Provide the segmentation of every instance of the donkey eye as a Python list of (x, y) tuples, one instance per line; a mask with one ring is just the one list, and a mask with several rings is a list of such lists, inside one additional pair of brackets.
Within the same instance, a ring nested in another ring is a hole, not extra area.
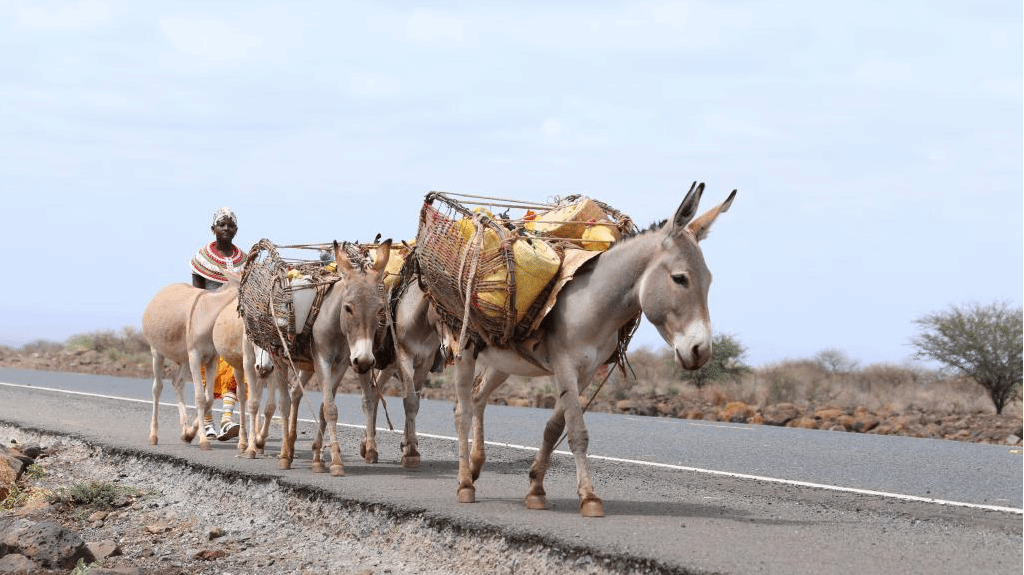
[(351, 315), (355, 312), (351, 304), (345, 304), (344, 306), (344, 310), (347, 314)]
[(685, 288), (689, 286), (689, 281), (688, 276), (684, 273), (675, 273), (671, 275), (672, 279), (676, 284), (681, 286)]

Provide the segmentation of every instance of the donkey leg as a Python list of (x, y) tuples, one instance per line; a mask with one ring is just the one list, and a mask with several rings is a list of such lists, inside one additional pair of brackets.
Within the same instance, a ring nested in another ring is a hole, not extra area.
[(330, 373), (331, 377), (325, 378), (329, 381), (324, 390), (324, 401), (321, 416), (321, 436), (325, 426), (329, 426), (330, 443), (329, 444), (331, 455), (330, 472), (332, 476), (344, 476), (344, 469), (337, 429), (338, 411), (335, 399), (336, 391), (347, 368), (346, 364), (342, 363), (335, 373)]
[(471, 470), (474, 481), (478, 479), (486, 460), (484, 430), (484, 412), (490, 396), (494, 390), (507, 380), (509, 375), (487, 367), (480, 376), (480, 385), (477, 392), (473, 398), (473, 435), (471, 461)]
[(245, 367), (240, 370), (236, 368), (233, 369), (236, 382), (237, 405), (239, 406), (239, 432), (237, 450), (240, 454), (247, 453), (252, 429), (247, 423), (244, 408), (247, 404), (247, 395), (252, 392), (249, 388), (252, 380), (245, 374)]
[(472, 349), (466, 350), (455, 361), (457, 393), (457, 399), (455, 409), (455, 423), (458, 434), (458, 485), (457, 498), (459, 503), (475, 503), (475, 491), (474, 480), (471, 469), (470, 458), (469, 438), (472, 421), (472, 390), (474, 379), (475, 358)]
[[(259, 376), (249, 367), (250, 359), (244, 358), (245, 363), (246, 379), (248, 393), (244, 404), (244, 410), (241, 419), (247, 422), (249, 431), (248, 439), (245, 449), (245, 457), (252, 459), (256, 458), (258, 447), (262, 448), (262, 439), (259, 432), (258, 417), (259, 408), (266, 382), (265, 378)], [(271, 400), (274, 391), (268, 389), (268, 404)]]
[(543, 486), (543, 481), (550, 463), (550, 458), (555, 445), (559, 440), (565, 425), (564, 412), (560, 402), (556, 406), (554, 411), (546, 424), (543, 435), (542, 444), (536, 456), (529, 472), (530, 486), (525, 502), (528, 509), (542, 510), (547, 508), (546, 493)]
[(279, 461), (279, 469), (290, 469), (294, 459), (298, 414), (302, 394), (301, 389), (296, 390), (282, 373), (277, 385), (288, 386), (286, 393), (282, 393), (282, 411), (286, 413), (286, 419), (282, 427), (282, 451)]
[(403, 373), (403, 384), (404, 390), (403, 405), (405, 416), (404, 436), (403, 436), (401, 465), (406, 468), (418, 468), (421, 463), (421, 456), (418, 450), (418, 439), (416, 431), (416, 419), (420, 405), (420, 392), (427, 376), (429, 365), (419, 365), (414, 371), (411, 378), (406, 380)]
[(379, 391), (379, 387), (371, 380), (371, 373), (359, 374), (359, 380), (362, 391), (362, 408), (365, 420), (365, 426), (363, 438), (360, 444), (360, 455), (368, 463), (377, 463), (379, 456), (375, 439), (377, 410), (378, 402), (383, 400)]
[(417, 366), (409, 351), (403, 346), (399, 345), (396, 359), (397, 373), (394, 368), (387, 368), (378, 378), (378, 382), (384, 382), (393, 374), (401, 381), (403, 388), (404, 431), (401, 446), (401, 465), (406, 468), (415, 468), (420, 466), (421, 458), (418, 448), (418, 440), (415, 428), (415, 420), (417, 416), (420, 402), (419, 392), (426, 377), (427, 371), (422, 365)]
[[(194, 398), (196, 409), (196, 414), (193, 425), (199, 436), (199, 447), (203, 450), (209, 450), (211, 446), (210, 442), (203, 431), (204, 415), (209, 409), (207, 398), (209, 394), (212, 404), (213, 378), (217, 368), (214, 360), (213, 366), (205, 365), (205, 373), (210, 382), (206, 385), (201, 368), (201, 364), (199, 356), (190, 352), (189, 356), (190, 372), (193, 380)], [(193, 431), (190, 427), (190, 436)]]
[(159, 402), (163, 386), (163, 379), (162, 375), (164, 362), (164, 357), (155, 349), (151, 347), (152, 363), (152, 367), (154, 376), (152, 388), (153, 400), (153, 404), (149, 440), (151, 445), (158, 445), (158, 426)]
[[(324, 439), (325, 423), (325, 405), (321, 402), (317, 416), (317, 429), (311, 445), (312, 457), (311, 468), (314, 473), (325, 473), (327, 470), (322, 458), (322, 448)], [(325, 400), (326, 402), (326, 394), (324, 394)]]
[(189, 426), (189, 420), (185, 397), (185, 377), (190, 374), (190, 368), (186, 365), (181, 365), (172, 377), (171, 382), (175, 393), (179, 414), (179, 425), (181, 429), (181, 440), (186, 443), (191, 443), (198, 429)]
[[(570, 386), (559, 385), (563, 390), (559, 399), (559, 403), (564, 405), (565, 424), (568, 430), (568, 443), (575, 460), (577, 472), (578, 492), (580, 503), (580, 514), (585, 517), (604, 517), (603, 503), (594, 490), (589, 473), (589, 465), (587, 459), (589, 436), (585, 423), (576, 385), (574, 381)], [(567, 386), (569, 391), (565, 390)]]

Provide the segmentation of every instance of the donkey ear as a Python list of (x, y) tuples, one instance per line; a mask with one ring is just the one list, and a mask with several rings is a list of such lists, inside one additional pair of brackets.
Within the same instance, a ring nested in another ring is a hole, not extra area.
[(372, 269), (376, 272), (381, 273), (386, 267), (390, 256), (392, 241), (390, 238), (381, 243), (376, 247), (376, 252)]
[(337, 274), (351, 272), (354, 268), (344, 248), (339, 244), (337, 240), (333, 240), (333, 249)]
[(675, 235), (683, 231), (695, 214), (702, 194), (705, 186), (703, 182), (700, 183), (694, 182), (689, 191), (681, 203), (671, 221), (672, 225), (670, 235)]
[(688, 225), (687, 228), (694, 236), (698, 242), (706, 238), (709, 232), (709, 229), (720, 213), (726, 212), (729, 208), (736, 194), (737, 190), (734, 189), (725, 201), (721, 204), (703, 214)]

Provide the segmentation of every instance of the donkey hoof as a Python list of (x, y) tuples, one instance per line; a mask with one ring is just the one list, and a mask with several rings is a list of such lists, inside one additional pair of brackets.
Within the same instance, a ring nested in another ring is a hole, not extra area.
[(330, 475), (337, 477), (341, 477), (345, 475), (344, 469), (343, 465), (339, 464), (332, 464), (330, 467)]
[(475, 487), (460, 487), (458, 490), (458, 503), (475, 503)]
[(599, 499), (591, 499), (581, 502), (580, 509), (581, 516), (593, 518), (596, 517), (602, 517), (605, 515), (603, 509), (603, 502)]
[(158, 437), (154, 435), (151, 435), (149, 439), (151, 445), (158, 445)]
[(402, 457), (401, 463), (402, 467), (409, 468), (416, 468), (420, 467), (421, 463), (421, 459), (419, 455), (407, 455)]
[(536, 495), (532, 494), (527, 496), (525, 501), (527, 509), (536, 510), (544, 510), (548, 509), (545, 495)]
[(290, 470), (292, 466), (291, 460), (287, 459), (279, 459), (278, 466), (279, 470)]
[(363, 456), (366, 463), (374, 464), (378, 462), (378, 454), (376, 450), (368, 450)]
[(200, 441), (199, 445), (200, 449), (204, 451), (208, 451), (211, 450), (211, 443), (208, 441)]
[(327, 470), (325, 465), (321, 462), (313, 462), (311, 465), (312, 472), (317, 473), (325, 473)]
[(245, 451), (245, 457), (249, 459), (255, 459), (256, 457), (256, 452), (250, 449)]

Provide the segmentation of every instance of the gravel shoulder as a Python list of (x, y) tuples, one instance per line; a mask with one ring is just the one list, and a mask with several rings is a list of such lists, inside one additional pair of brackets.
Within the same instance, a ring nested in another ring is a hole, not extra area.
[[(509, 537), (487, 531), (476, 533), (418, 513), (398, 515), (383, 507), (340, 501), (323, 491), (296, 489), (251, 477), (237, 477), (88, 444), (80, 440), (0, 425), (0, 437), (8, 444), (38, 444), (45, 452), (36, 462), (44, 473), (37, 479), (26, 479), (27, 501), (4, 515), (39, 521), (50, 518), (79, 534), (88, 543), (112, 542), (118, 551), (94, 564), (88, 573), (178, 574), (259, 573), (423, 574), (532, 573), (540, 575), (571, 572), (591, 574), (667, 572), (626, 559), (601, 558), (548, 546), (544, 542)], [(138, 495), (125, 498), (125, 506), (102, 514), (88, 508), (67, 509), (47, 503), (47, 495), (87, 482), (110, 482)]]

